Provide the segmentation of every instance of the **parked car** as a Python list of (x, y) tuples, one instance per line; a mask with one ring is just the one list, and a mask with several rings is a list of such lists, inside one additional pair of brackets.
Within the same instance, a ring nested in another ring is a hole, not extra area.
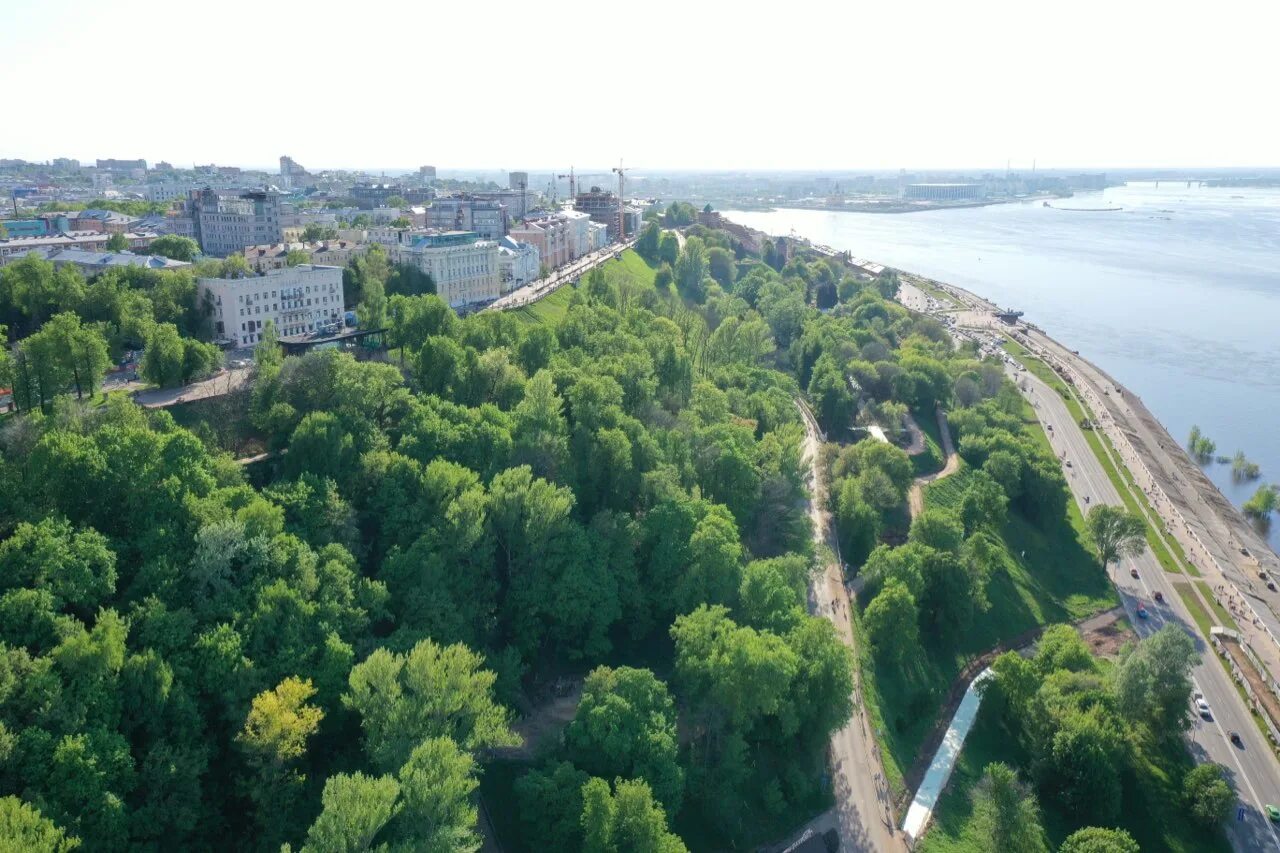
[(1280, 823), (1280, 809), (1271, 804), (1266, 804), (1264, 808), (1266, 812), (1267, 816), (1270, 821)]
[(1147, 610), (1143, 604), (1139, 603), (1136, 610), (1137, 616), (1141, 619), (1147, 619), (1149, 615)]

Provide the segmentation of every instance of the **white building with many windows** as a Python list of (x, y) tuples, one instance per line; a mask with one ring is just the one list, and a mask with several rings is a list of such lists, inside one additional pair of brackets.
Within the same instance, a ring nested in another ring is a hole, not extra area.
[(538, 250), (533, 244), (517, 241), (509, 235), (498, 241), (499, 253), (500, 289), (504, 294), (535, 281), (539, 277), (540, 259)]
[(417, 237), (410, 245), (401, 247), (399, 254), (400, 262), (414, 266), (430, 275), (435, 282), (437, 294), (454, 308), (496, 299), (500, 294), (499, 248), (497, 242), (489, 240), (478, 240), (476, 232), (450, 231)]
[(198, 278), (197, 283), (199, 299), (208, 299), (213, 308), (212, 319), (216, 337), (233, 340), (239, 346), (251, 346), (259, 342), (266, 322), (272, 321), (279, 336), (305, 334), (342, 321), (345, 311), (341, 270), (340, 266), (300, 265), (237, 278)]

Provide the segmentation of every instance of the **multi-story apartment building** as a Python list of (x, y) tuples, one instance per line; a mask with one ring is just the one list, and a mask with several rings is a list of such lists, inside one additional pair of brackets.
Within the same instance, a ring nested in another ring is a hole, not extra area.
[(252, 191), (231, 195), (223, 195), (209, 188), (190, 192), (187, 203), (194, 225), (196, 238), (205, 254), (223, 256), (241, 253), (246, 246), (280, 243), (282, 238), (279, 194), (273, 191)]
[(500, 289), (504, 294), (535, 281), (539, 276), (541, 261), (536, 247), (529, 243), (519, 242), (508, 235), (498, 241), (499, 255)]
[(345, 311), (342, 282), (342, 269), (338, 267), (304, 264), (237, 278), (197, 278), (198, 297), (213, 305), (212, 320), (216, 336), (234, 341), (238, 346), (251, 346), (259, 342), (266, 323), (271, 321), (280, 337), (303, 335), (342, 321)]
[(386, 200), (393, 196), (405, 197), (406, 191), (404, 187), (394, 184), (354, 184), (349, 191), (350, 197), (354, 199), (360, 209), (364, 210), (386, 206)]
[(537, 248), (541, 262), (551, 269), (559, 268), (570, 260), (570, 233), (566, 220), (549, 215), (538, 219), (528, 219), (520, 226), (510, 230), (509, 235), (518, 241), (530, 243)]
[(500, 275), (498, 242), (479, 239), (475, 232), (451, 231), (419, 236), (411, 244), (400, 249), (399, 258), (401, 263), (410, 264), (429, 274), (435, 282), (437, 294), (454, 308), (496, 299), (500, 294)]
[(503, 203), (495, 198), (483, 198), (467, 195), (434, 199), (430, 207), (426, 209), (428, 227), (448, 231), (472, 231), (487, 240), (497, 240), (506, 234), (509, 226), (508, 209)]
[(584, 256), (591, 251), (590, 232), (591, 219), (587, 214), (573, 210), (562, 210), (553, 215), (565, 222), (568, 230), (569, 251), (571, 260)]
[(521, 219), (527, 215), (532, 208), (536, 194), (524, 189), (510, 189), (494, 191), (482, 191), (471, 194), (474, 199), (478, 201), (495, 202), (505, 206), (507, 214), (508, 221)]
[(590, 240), (590, 246), (592, 251), (602, 249), (609, 244), (608, 226), (601, 223), (591, 222), (589, 226)]
[(141, 189), (143, 198), (148, 201), (172, 201), (185, 198), (192, 189), (190, 184), (175, 182), (163, 182), (159, 183), (150, 183)]

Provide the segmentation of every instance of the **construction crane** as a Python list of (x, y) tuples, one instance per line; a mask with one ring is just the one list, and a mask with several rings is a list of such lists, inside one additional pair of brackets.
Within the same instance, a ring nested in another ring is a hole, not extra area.
[(626, 237), (625, 218), (625, 172), (631, 170), (628, 168), (624, 168), (620, 159), (618, 167), (614, 167), (611, 171), (617, 174), (618, 180), (618, 233), (620, 242), (625, 241)]
[(594, 177), (611, 177), (610, 173), (595, 173), (575, 174), (573, 167), (571, 166), (569, 174), (557, 174), (556, 179), (563, 179), (567, 178), (569, 181), (570, 201), (576, 200), (577, 192), (577, 188), (576, 179), (585, 177), (589, 178)]

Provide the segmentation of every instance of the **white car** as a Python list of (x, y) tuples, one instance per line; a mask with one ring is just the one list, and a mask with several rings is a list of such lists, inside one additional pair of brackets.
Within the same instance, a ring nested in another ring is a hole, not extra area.
[(1201, 717), (1207, 720), (1212, 719), (1210, 707), (1206, 701), (1202, 698), (1197, 698), (1195, 703), (1197, 711)]

